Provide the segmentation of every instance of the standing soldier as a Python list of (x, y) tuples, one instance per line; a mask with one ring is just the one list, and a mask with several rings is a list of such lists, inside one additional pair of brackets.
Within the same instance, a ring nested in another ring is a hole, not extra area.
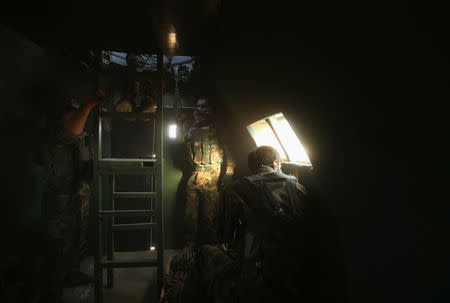
[(47, 189), (45, 195), (44, 213), (46, 218), (48, 248), (46, 258), (46, 264), (48, 276), (44, 279), (42, 302), (59, 302), (62, 295), (63, 281), (70, 286), (91, 282), (91, 278), (80, 272), (80, 246), (83, 244), (79, 237), (86, 236), (88, 205), (90, 191), (88, 176), (89, 166), (84, 165), (84, 173), (80, 161), (81, 151), (86, 141), (83, 135), (83, 130), (90, 111), (104, 99), (104, 92), (100, 89), (84, 103), (80, 105), (71, 103), (53, 119), (50, 119), (49, 132), (47, 142), (47, 158), (46, 162), (47, 170)]
[(213, 123), (211, 117), (212, 113), (211, 106), (208, 99), (201, 98), (197, 101), (193, 116), (194, 120), (192, 125), (185, 134), (185, 142), (189, 156), (189, 161), (192, 167), (192, 176), (188, 179), (186, 187), (187, 195), (186, 199), (185, 216), (186, 231), (185, 244), (185, 248), (193, 248), (199, 245), (208, 243), (212, 244), (217, 242), (217, 238), (215, 224), (215, 220), (217, 213), (217, 206), (220, 199), (219, 189), (224, 185), (223, 182), (230, 180), (234, 170), (234, 166), (230, 160), (230, 156), (228, 152), (224, 153), (224, 148), (220, 143)]
[(211, 104), (208, 99), (198, 98), (193, 115), (193, 121), (187, 122), (185, 114), (180, 117), (179, 122), (184, 121), (183, 125), (184, 138), (190, 166), (189, 175), (186, 186), (185, 227), (185, 248), (183, 252), (171, 256), (168, 263), (164, 286), (161, 295), (161, 303), (202, 301), (203, 297), (199, 296), (197, 284), (199, 280), (197, 266), (198, 247), (206, 244), (213, 245), (217, 244), (216, 218), (222, 190), (231, 181), (234, 170), (234, 165), (231, 160), (230, 154), (219, 140), (212, 118), (213, 113)]

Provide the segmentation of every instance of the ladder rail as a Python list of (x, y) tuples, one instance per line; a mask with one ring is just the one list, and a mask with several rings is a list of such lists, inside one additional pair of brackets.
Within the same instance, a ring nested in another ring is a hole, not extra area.
[(156, 156), (158, 160), (157, 167), (156, 191), (158, 194), (156, 200), (157, 206), (161, 212), (160, 222), (161, 226), (158, 231), (159, 245), (157, 248), (157, 256), (160, 261), (158, 264), (157, 279), (157, 294), (156, 298), (158, 299), (163, 286), (164, 276), (164, 226), (163, 197), (163, 189), (162, 185), (163, 179), (163, 151), (164, 117), (164, 111), (162, 99), (163, 92), (162, 88), (163, 78), (163, 56), (160, 51), (157, 56), (157, 69), (159, 73), (161, 88), (161, 92), (157, 101), (158, 109), (158, 129), (156, 132), (156, 142), (160, 143), (156, 151)]
[[(107, 218), (108, 222), (108, 233), (107, 237), (108, 243), (108, 248), (107, 246), (108, 252), (107, 259), (112, 261), (114, 258), (114, 230), (113, 230), (115, 223), (115, 218), (114, 216), (110, 216)], [(112, 174), (111, 187), (112, 194), (110, 198), (111, 198), (111, 210), (115, 212), (115, 200), (116, 196), (114, 195), (115, 191), (115, 180), (116, 182), (115, 174)], [(107, 270), (107, 288), (112, 288), (114, 285), (114, 270), (112, 267), (108, 267)]]
[[(100, 303), (103, 302), (103, 279), (101, 263), (102, 253), (102, 231), (101, 227), (102, 221), (100, 214), (102, 207), (102, 177), (96, 164), (93, 168), (94, 178), (94, 184), (96, 196), (94, 199), (95, 225), (95, 238), (94, 261), (94, 277), (95, 281), (94, 294), (94, 299), (96, 303)], [(97, 114), (97, 129), (98, 131), (97, 136), (96, 161), (100, 161), (102, 157), (102, 117), (99, 113), (100, 109)], [(102, 81), (101, 77), (103, 53), (101, 49), (96, 51), (97, 63), (97, 89), (102, 88)]]
[(141, 209), (143, 210), (117, 210), (113, 211), (109, 210), (100, 210), (100, 215), (105, 216), (112, 216), (131, 217), (150, 216), (159, 214), (159, 211), (157, 210)]

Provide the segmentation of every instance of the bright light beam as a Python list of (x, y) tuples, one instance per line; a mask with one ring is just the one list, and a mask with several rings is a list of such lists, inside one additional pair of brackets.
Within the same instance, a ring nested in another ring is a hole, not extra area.
[(280, 139), (291, 159), (291, 161), (300, 163), (308, 165), (311, 165), (311, 162), (304, 148), (299, 139), (286, 119), (283, 114), (279, 114), (272, 118), (271, 119), (273, 125)]
[[(284, 151), (289, 155), (290, 161), (304, 165), (311, 166), (311, 162), (306, 152), (299, 139), (293, 130), (291, 126), (282, 113), (279, 113), (271, 116), (263, 120), (258, 121), (252, 124), (247, 127), (253, 138), (257, 146), (268, 145), (274, 147), (280, 154), (282, 161), (287, 161), (288, 159)], [(266, 119), (270, 120), (273, 130), (267, 122)], [(275, 136), (274, 130), (276, 134)]]
[(177, 125), (175, 124), (171, 124), (170, 126), (169, 124), (168, 137), (174, 139), (176, 138), (177, 130)]

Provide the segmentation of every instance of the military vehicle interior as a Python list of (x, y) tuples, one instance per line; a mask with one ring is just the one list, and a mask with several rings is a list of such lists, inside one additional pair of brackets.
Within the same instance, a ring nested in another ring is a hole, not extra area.
[[(82, 157), (94, 159), (86, 169), (93, 174), (96, 184), (87, 212), (86, 243), (82, 252), (81, 270), (101, 282), (102, 299), (96, 297), (97, 288), (94, 283), (64, 289), (63, 302), (157, 302), (160, 294), (159, 274), (155, 267), (126, 266), (125, 261), (116, 268), (107, 264), (125, 259), (146, 260), (157, 255), (166, 271), (168, 257), (183, 249), (184, 231), (183, 221), (186, 185), (189, 177), (183, 155), (185, 130), (182, 120), (191, 119), (198, 99), (208, 96), (215, 106), (217, 132), (235, 165), (233, 181), (251, 174), (247, 164), (247, 153), (262, 145), (274, 146), (281, 155), (283, 173), (295, 176), (316, 199), (323, 215), (317, 224), (318, 241), (323, 249), (316, 274), (320, 290), (313, 302), (450, 302), (450, 213), (447, 182), (448, 178), (448, 56), (444, 15), (438, 8), (390, 3), (321, 5), (311, 2), (265, 6), (261, 3), (250, 4), (245, 1), (205, 0), (201, 1), (141, 1), (135, 6), (130, 3), (107, 4), (70, 2), (63, 7), (31, 4), (25, 8), (7, 10), (0, 26), (2, 157), (5, 190), (2, 194), (1, 281), (4, 298), (14, 298), (15, 292), (28, 291), (8, 282), (12, 272), (27, 267), (18, 247), (30, 240), (15, 232), (22, 223), (39, 216), (40, 206), (34, 203), (42, 193), (37, 185), (43, 173), (29, 163), (38, 151), (37, 135), (49, 113), (69, 101), (76, 107), (99, 88), (105, 90), (104, 113), (95, 109), (88, 117), (85, 128), (88, 147)], [(138, 215), (112, 219), (108, 215), (99, 223), (98, 210), (161, 209), (161, 213), (144, 220)], [(145, 170), (155, 169), (155, 176), (127, 175), (127, 163), (119, 159), (131, 159)], [(104, 159), (122, 161), (122, 171), (114, 174)], [(99, 246), (106, 265), (95, 265)]]

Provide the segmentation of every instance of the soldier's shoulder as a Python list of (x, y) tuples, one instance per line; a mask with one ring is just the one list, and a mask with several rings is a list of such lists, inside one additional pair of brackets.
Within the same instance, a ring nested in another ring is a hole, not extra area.
[(282, 172), (274, 172), (273, 175), (280, 178), (292, 180), (298, 182), (298, 180), (295, 176), (290, 174), (286, 174)]
[(229, 192), (235, 192), (239, 193), (240, 192), (247, 191), (250, 187), (250, 182), (247, 177), (242, 177), (232, 182), (226, 189)]

